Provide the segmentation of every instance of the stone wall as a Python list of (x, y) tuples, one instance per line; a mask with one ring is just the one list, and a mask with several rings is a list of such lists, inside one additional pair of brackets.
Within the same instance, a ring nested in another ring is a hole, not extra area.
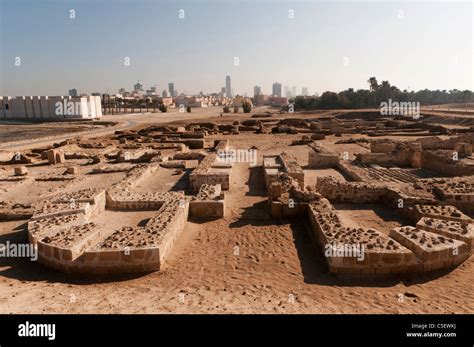
[(219, 184), (215, 185), (211, 185), (203, 184), (200, 188), (199, 192), (195, 198), (190, 201), (189, 212), (191, 216), (207, 218), (221, 218), (225, 216), (225, 194), (221, 191), (221, 187)]
[(231, 165), (218, 165), (217, 160), (217, 154), (210, 154), (204, 158), (198, 166), (189, 176), (190, 189), (193, 191), (198, 191), (203, 184), (214, 185), (220, 184), (223, 191), (224, 190), (228, 190), (230, 185), (230, 179)]
[(304, 172), (297, 162), (295, 158), (285, 153), (278, 155), (263, 155), (263, 167), (264, 179), (268, 190), (271, 183), (278, 181), (278, 174), (284, 173), (295, 179), (298, 183), (301, 188), (304, 189)]
[[(182, 192), (152, 193), (134, 193), (129, 190), (132, 185), (131, 180), (137, 180), (150, 173), (149, 168), (142, 166), (130, 172), (126, 179), (115, 184), (111, 190), (106, 192), (100, 189), (89, 189), (68, 194), (63, 194), (53, 198), (51, 203), (42, 203), (35, 206), (33, 217), (28, 224), (28, 235), (31, 242), (38, 245), (39, 262), (53, 268), (63, 271), (96, 274), (139, 272), (159, 270), (165, 261), (175, 241), (183, 231), (188, 218), (189, 204)], [(122, 227), (118, 230), (110, 230), (93, 222), (93, 217), (104, 211), (104, 209), (136, 210), (147, 209), (157, 213), (143, 226)]]
[(383, 202), (388, 193), (387, 187), (383, 185), (379, 185), (355, 182), (341, 182), (332, 177), (328, 176), (328, 177), (317, 177), (316, 189), (319, 193), (331, 201), (339, 203), (368, 203)]
[(454, 153), (451, 151), (423, 151), (421, 163), (422, 163), (422, 168), (431, 171), (447, 176), (463, 176), (474, 175), (474, 165), (471, 165), (464, 163), (460, 160), (453, 160)]
[(374, 229), (344, 227), (338, 214), (333, 210), (328, 210), (326, 206), (322, 212), (319, 204), (311, 204), (308, 209), (308, 215), (314, 236), (325, 255), (330, 272), (355, 275), (373, 275), (406, 273), (417, 261), (415, 255), (400, 244)]
[(321, 146), (310, 146), (308, 153), (308, 167), (313, 169), (328, 168), (335, 168), (339, 163), (340, 159), (338, 154), (333, 152), (328, 149)]
[(421, 167), (421, 145), (416, 143), (410, 144), (400, 143), (396, 143), (392, 152), (364, 153), (360, 153), (356, 155), (356, 162), (363, 164), (375, 164), (383, 166), (415, 167)]

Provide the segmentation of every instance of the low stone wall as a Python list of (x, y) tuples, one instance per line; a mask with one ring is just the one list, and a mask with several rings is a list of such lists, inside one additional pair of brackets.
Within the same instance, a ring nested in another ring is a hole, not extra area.
[(190, 149), (201, 149), (205, 147), (205, 139), (198, 138), (196, 139), (187, 139), (172, 137), (169, 138), (161, 140), (161, 143), (179, 143), (183, 144), (189, 148)]
[(466, 215), (453, 206), (447, 205), (415, 205), (412, 211), (412, 219), (417, 221), (424, 217), (442, 219), (448, 221), (453, 221), (458, 222), (462, 224), (469, 224), (473, 221)]
[(338, 154), (331, 151), (321, 146), (310, 146), (308, 153), (308, 167), (313, 169), (326, 168), (335, 168), (339, 163), (340, 159)]
[(374, 140), (370, 142), (370, 149), (371, 153), (390, 153), (394, 151), (397, 143), (392, 140), (388, 140), (382, 139), (384, 140)]
[(332, 202), (341, 203), (370, 203), (383, 202), (385, 197), (387, 196), (388, 190), (385, 186), (354, 182), (341, 182), (332, 177), (328, 176), (329, 177), (317, 177), (316, 190), (321, 194)]
[(214, 185), (220, 184), (223, 191), (224, 190), (228, 190), (230, 186), (230, 174), (231, 168), (225, 167), (216, 167), (213, 171), (213, 166), (218, 164), (216, 162), (217, 158), (217, 154), (210, 154), (204, 158), (198, 166), (189, 176), (190, 189), (193, 191), (198, 191), (203, 184)]
[(466, 243), (471, 250), (474, 248), (474, 222), (469, 224), (462, 223), (455, 221), (449, 221), (435, 218), (423, 217), (418, 222), (416, 225), (417, 228), (448, 237), (449, 238), (455, 239)]
[[(103, 190), (93, 189), (62, 195), (55, 198), (56, 203), (49, 205), (42, 205), (38, 210), (36, 217), (27, 225), (30, 242), (38, 244), (39, 262), (60, 271), (100, 274), (138, 272), (159, 270), (177, 239), (184, 229), (189, 211), (189, 205), (182, 192), (152, 193), (141, 194), (119, 189), (117, 185), (114, 190), (107, 193)], [(147, 209), (156, 210), (156, 215), (143, 226), (124, 227), (114, 231), (91, 222), (91, 218), (106, 208), (132, 210)], [(68, 210), (66, 214), (58, 212), (72, 202), (80, 208)], [(89, 206), (87, 211), (83, 206)], [(69, 200), (69, 204), (63, 202)]]
[(403, 143), (396, 143), (392, 152), (362, 153), (356, 154), (356, 162), (363, 164), (375, 164), (383, 166), (417, 167), (416, 168), (420, 167), (421, 163), (422, 152), (421, 145), (414, 143), (409, 144)]
[(30, 219), (35, 211), (31, 205), (17, 204), (5, 201), (0, 201), (0, 221), (6, 221), (17, 220)]
[(453, 152), (437, 151), (423, 151), (421, 163), (422, 163), (422, 168), (443, 175), (451, 177), (452, 176), (465, 176), (474, 175), (474, 165), (468, 165), (464, 163), (460, 160), (453, 160)]
[(268, 189), (271, 183), (277, 181), (278, 174), (282, 169), (282, 164), (277, 155), (264, 155), (263, 158), (263, 169), (264, 179), (267, 189)]
[(351, 228), (343, 227), (341, 220), (336, 212), (321, 213), (318, 207), (311, 203), (308, 209), (308, 217), (310, 221), (314, 235), (326, 258), (330, 272), (343, 274), (360, 275), (398, 274), (408, 272), (410, 268), (417, 264), (417, 260), (414, 254), (400, 244), (374, 229), (358, 228)]
[(215, 140), (214, 143), (214, 148), (217, 152), (222, 151), (227, 151), (229, 148), (229, 141), (227, 140)]
[(307, 213), (308, 203), (300, 202), (294, 202), (290, 204), (280, 201), (270, 201), (270, 212), (272, 217), (277, 219), (288, 218), (293, 218), (297, 217), (306, 216)]
[(278, 180), (278, 174), (285, 173), (296, 180), (301, 188), (304, 189), (304, 172), (297, 162), (295, 158), (292, 157), (285, 153), (278, 155), (263, 155), (263, 169), (265, 182), (268, 190), (271, 183)]
[(392, 229), (389, 236), (402, 244), (416, 254), (422, 261), (417, 270), (425, 272), (433, 271), (457, 266), (468, 258), (470, 254), (470, 250), (465, 243), (430, 232), (422, 230), (409, 226)]
[(206, 201), (191, 201), (190, 204), (190, 212), (189, 210), (190, 215), (195, 217), (202, 218), (223, 218), (225, 215), (225, 200), (219, 200), (215, 201), (211, 200)]
[[(399, 212), (413, 219), (418, 228), (407, 226), (390, 231), (389, 237), (374, 229), (344, 227), (341, 219), (327, 199), (311, 202), (307, 209), (309, 218), (315, 237), (326, 256), (330, 272), (349, 274), (391, 274), (428, 272), (443, 269), (449, 269), (458, 265), (469, 257), (474, 243), (474, 221), (452, 206), (442, 205), (419, 205), (414, 203), (428, 198), (411, 197), (387, 187), (385, 196), (376, 189), (372, 191), (370, 185), (357, 183), (339, 183), (331, 177), (318, 182), (323, 195), (338, 202), (346, 201), (350, 197), (353, 202), (385, 202), (395, 208), (399, 207)], [(359, 254), (347, 254), (347, 247), (358, 250)], [(396, 205), (400, 198), (404, 201), (403, 208)], [(360, 245), (364, 247), (364, 256), (361, 258)]]
[(304, 172), (300, 166), (297, 162), (295, 158), (283, 152), (279, 157), (282, 164), (282, 167), (284, 171), (285, 172), (291, 177), (295, 179), (299, 184), (302, 189), (304, 189)]
[(219, 184), (215, 185), (209, 185), (205, 184), (200, 187), (199, 192), (196, 197), (191, 200), (189, 210), (190, 215), (195, 217), (202, 218), (220, 218), (224, 217), (225, 213), (225, 194), (221, 191), (221, 187)]
[(474, 212), (474, 176), (463, 178), (457, 178), (453, 180), (447, 180), (444, 182), (440, 182), (436, 184), (433, 189), (435, 194), (444, 202), (452, 205), (467, 213), (471, 213)]

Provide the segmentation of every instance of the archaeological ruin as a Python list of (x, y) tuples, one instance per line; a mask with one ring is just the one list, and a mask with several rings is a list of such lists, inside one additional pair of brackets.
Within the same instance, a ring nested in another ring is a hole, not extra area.
[[(389, 117), (371, 112), (335, 112), (319, 117), (305, 115), (291, 116), (287, 113), (253, 115), (241, 121), (231, 121), (154, 125), (134, 130), (117, 130), (114, 134), (91, 139), (76, 137), (54, 144), (5, 154), (0, 173), (0, 222), (27, 221), (25, 231), (29, 242), (37, 246), (40, 264), (66, 273), (107, 274), (140, 273), (162, 270), (177, 240), (186, 232), (188, 219), (207, 220), (226, 219), (238, 200), (228, 201), (227, 194), (236, 194), (236, 185), (251, 180), (241, 176), (242, 169), (251, 170), (266, 192), (267, 214), (277, 223), (281, 221), (304, 220), (316, 251), (323, 256), (329, 273), (344, 276), (410, 275), (452, 270), (470, 258), (474, 245), (474, 184), (474, 127), (445, 127), (426, 117), (415, 120), (407, 117)], [(237, 161), (235, 149), (258, 151), (256, 166)], [(371, 225), (370, 218), (361, 224), (360, 217), (374, 212), (380, 212)], [(395, 214), (391, 220), (383, 214)]]

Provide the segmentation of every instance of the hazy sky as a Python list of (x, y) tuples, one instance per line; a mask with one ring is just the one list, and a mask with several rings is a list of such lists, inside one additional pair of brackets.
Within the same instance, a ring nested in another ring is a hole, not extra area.
[[(253, 85), (261, 85), (263, 93), (270, 93), (272, 82), (279, 81), (284, 85), (310, 88), (309, 92), (339, 91), (348, 88), (368, 88), (367, 79), (373, 75), (403, 89), (473, 89), (473, 2), (430, 2), (401, 1), (395, 2), (365, 1), (200, 1), (104, 0), (1, 0), (0, 32), (0, 95), (66, 95), (69, 88), (77, 88), (79, 92), (117, 92), (121, 86), (130, 91), (138, 79), (147, 88), (156, 85), (160, 93), (171, 80), (179, 92), (218, 92), (225, 83), (225, 75), (231, 75), (234, 92), (253, 94)], [(21, 66), (15, 66), (15, 57), (21, 57)], [(75, 9), (75, 19), (70, 19), (70, 9)], [(124, 66), (125, 57), (130, 57), (130, 66)], [(179, 19), (180, 8), (184, 10), (185, 18)], [(239, 58), (239, 66), (234, 66), (234, 56)]]

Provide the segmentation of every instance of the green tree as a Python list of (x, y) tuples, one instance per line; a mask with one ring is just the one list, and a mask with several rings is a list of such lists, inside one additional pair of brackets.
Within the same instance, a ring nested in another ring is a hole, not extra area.
[(246, 101), (244, 102), (243, 102), (242, 106), (244, 113), (250, 113), (252, 109), (252, 104), (250, 102)]
[(164, 104), (160, 104), (159, 109), (162, 113), (166, 113), (167, 112), (167, 108)]
[(369, 83), (370, 87), (370, 91), (372, 92), (377, 91), (379, 87), (378, 84), (376, 77), (370, 77), (368, 81), (367, 82)]

